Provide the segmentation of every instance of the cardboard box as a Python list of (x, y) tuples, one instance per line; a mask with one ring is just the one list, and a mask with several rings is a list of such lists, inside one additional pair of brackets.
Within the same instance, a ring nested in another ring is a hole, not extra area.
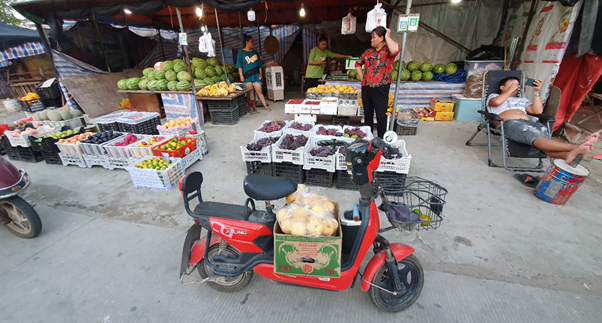
[(429, 108), (423, 108), (415, 107), (411, 109), (416, 113), (417, 117), (419, 117), (420, 121), (435, 121), (436, 113), (438, 112), (433, 111)]
[(436, 112), (435, 121), (452, 121), (454, 118), (454, 112)]
[(342, 235), (339, 214), (339, 208), (338, 203), (334, 203), (335, 207), (335, 215), (339, 224), (334, 236), (324, 237), (315, 237), (295, 236), (283, 233), (277, 221), (274, 227), (274, 273), (283, 274), (294, 276), (301, 275), (317, 277), (340, 278), (341, 270)]
[(430, 106), (429, 108), (433, 111), (438, 112), (453, 112), (454, 110), (454, 103), (452, 100), (442, 99), (433, 98), (431, 101)]

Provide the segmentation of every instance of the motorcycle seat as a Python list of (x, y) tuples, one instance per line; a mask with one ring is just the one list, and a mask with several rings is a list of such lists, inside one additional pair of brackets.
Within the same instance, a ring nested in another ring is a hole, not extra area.
[(244, 189), (246, 194), (253, 199), (263, 201), (270, 201), (283, 198), (293, 193), (297, 190), (297, 183), (290, 178), (278, 178), (255, 174), (250, 174), (244, 178)]
[[(216, 202), (202, 202), (196, 206), (194, 210), (194, 213), (201, 216), (219, 217), (220, 218), (235, 220), (244, 220), (244, 206), (240, 205), (231, 204)], [(249, 214), (252, 212), (249, 208)]]

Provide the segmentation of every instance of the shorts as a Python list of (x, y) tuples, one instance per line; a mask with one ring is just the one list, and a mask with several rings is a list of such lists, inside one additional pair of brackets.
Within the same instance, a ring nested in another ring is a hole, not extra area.
[(543, 137), (550, 138), (547, 127), (541, 123), (528, 120), (516, 119), (511, 120), (503, 122), (504, 132), (505, 136), (509, 139), (516, 142), (531, 145), (535, 140)]

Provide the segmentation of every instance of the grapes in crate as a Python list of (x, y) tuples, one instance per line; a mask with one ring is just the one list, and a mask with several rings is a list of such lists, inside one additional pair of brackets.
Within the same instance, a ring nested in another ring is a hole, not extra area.
[(263, 124), (261, 128), (258, 129), (258, 131), (263, 132), (270, 133), (275, 132), (280, 130), (286, 125), (286, 121), (280, 121), (276, 120), (274, 121), (268, 122)]
[(308, 131), (312, 129), (312, 124), (304, 124), (297, 122), (293, 122), (290, 126), (290, 128), (299, 130), (304, 131)]
[(399, 159), (403, 157), (399, 151), (387, 148), (386, 146), (382, 151), (382, 156), (386, 159), (390, 159), (388, 160), (395, 159)]
[(295, 150), (306, 145), (308, 139), (307, 137), (303, 135), (299, 135), (295, 136), (291, 134), (287, 134), (283, 139), (279, 147), (280, 149), (291, 150)]
[(83, 143), (96, 144), (101, 144), (117, 138), (122, 135), (114, 132), (111, 130), (103, 132), (94, 134), (95, 135), (90, 136), (83, 141), (82, 140)]
[(344, 156), (346, 156), (347, 148), (345, 146), (341, 146), (338, 151), (338, 152)]
[(361, 129), (357, 128), (353, 127), (355, 128), (348, 128), (344, 130), (344, 137), (346, 137), (356, 139), (363, 139), (366, 135)]
[(323, 135), (336, 136), (337, 130), (335, 129), (327, 129), (324, 127), (319, 127), (317, 133), (315, 134), (319, 135)]
[(274, 139), (271, 137), (268, 137), (260, 139), (253, 143), (249, 143), (246, 147), (248, 150), (253, 151), (259, 151), (266, 147), (271, 145), (274, 143)]
[(327, 146), (323, 146), (321, 147), (313, 148), (310, 152), (311, 155), (315, 157), (326, 157), (330, 156), (334, 154), (334, 150), (331, 148)]

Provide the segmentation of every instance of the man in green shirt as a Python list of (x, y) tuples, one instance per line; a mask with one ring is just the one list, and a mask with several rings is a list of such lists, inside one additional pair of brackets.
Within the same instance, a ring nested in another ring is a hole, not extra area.
[(306, 71), (305, 83), (306, 89), (318, 86), (318, 80), (323, 76), (327, 58), (348, 58), (352, 56), (343, 55), (334, 53), (326, 49), (328, 42), (324, 36), (319, 39), (318, 45), (311, 50), (309, 55), (308, 64)]

